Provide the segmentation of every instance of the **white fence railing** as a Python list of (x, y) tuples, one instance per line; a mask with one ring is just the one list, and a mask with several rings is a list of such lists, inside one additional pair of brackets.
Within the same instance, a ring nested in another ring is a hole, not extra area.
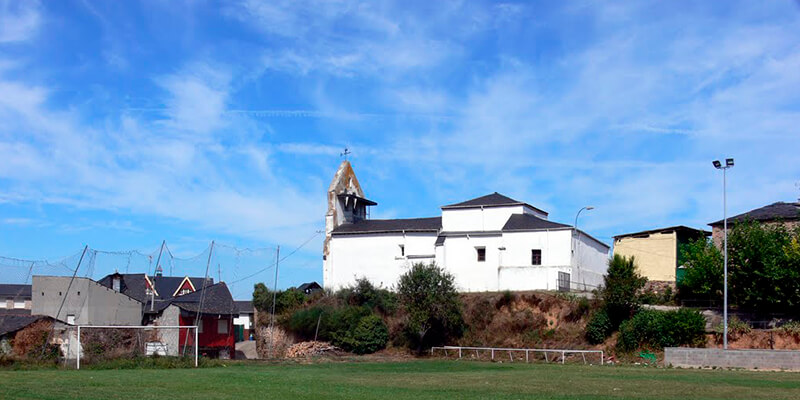
[(542, 349), (520, 348), (503, 348), (481, 347), (449, 346), (431, 347), (431, 356), (433, 356), (436, 350), (442, 351), (445, 356), (449, 356), (448, 351), (458, 352), (458, 358), (462, 358), (464, 352), (470, 352), (474, 351), (476, 358), (480, 358), (480, 351), (489, 352), (491, 360), (495, 360), (495, 353), (508, 353), (509, 359), (514, 362), (514, 353), (520, 354), (524, 353), (526, 362), (530, 362), (530, 354), (543, 353), (545, 361), (550, 362), (549, 354), (555, 353), (554, 361), (557, 360), (559, 355), (563, 365), (568, 354), (580, 354), (585, 365), (586, 361), (586, 354), (600, 354), (600, 365), (604, 365), (604, 352), (601, 350), (584, 350), (562, 349)]

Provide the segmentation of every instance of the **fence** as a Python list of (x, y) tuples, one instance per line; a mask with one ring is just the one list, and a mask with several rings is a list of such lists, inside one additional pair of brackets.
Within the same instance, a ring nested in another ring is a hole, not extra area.
[(431, 356), (433, 356), (436, 350), (441, 350), (448, 357), (448, 350), (455, 352), (457, 350), (459, 359), (463, 357), (464, 351), (475, 352), (475, 357), (480, 359), (480, 351), (489, 352), (491, 360), (495, 360), (495, 353), (507, 353), (511, 362), (515, 361), (513, 355), (515, 353), (519, 354), (524, 353), (526, 363), (530, 361), (530, 355), (539, 353), (543, 354), (545, 361), (550, 362), (549, 354), (555, 353), (556, 355), (553, 360), (557, 359), (560, 354), (560, 360), (563, 365), (568, 354), (580, 354), (585, 365), (587, 363), (586, 354), (600, 354), (600, 365), (604, 365), (604, 352), (600, 350), (585, 350), (563, 349), (541, 349), (519, 348), (501, 348), (479, 347), (451, 346), (431, 347)]

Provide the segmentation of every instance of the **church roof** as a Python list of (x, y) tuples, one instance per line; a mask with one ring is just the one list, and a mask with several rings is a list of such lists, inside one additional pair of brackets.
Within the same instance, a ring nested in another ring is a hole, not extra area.
[(567, 228), (571, 228), (571, 225), (553, 222), (528, 214), (512, 214), (502, 229), (503, 232), (510, 231), (535, 230), (546, 229)]
[[(793, 203), (777, 202), (742, 214), (727, 218), (729, 222), (733, 222), (749, 220), (761, 221), (788, 220), (795, 220), (800, 219), (800, 202)], [(723, 225), (723, 219), (709, 224), (711, 227)]]
[(494, 192), (494, 193), (458, 203), (443, 206), (442, 209), (474, 208), (485, 207), (513, 206), (520, 205), (526, 206), (547, 215), (546, 212), (529, 204), (513, 199), (501, 194)]
[(441, 217), (432, 217), (430, 218), (390, 219), (378, 219), (364, 220), (354, 223), (341, 225), (335, 228), (332, 232), (333, 235), (342, 234), (375, 233), (386, 232), (437, 232), (441, 227)]

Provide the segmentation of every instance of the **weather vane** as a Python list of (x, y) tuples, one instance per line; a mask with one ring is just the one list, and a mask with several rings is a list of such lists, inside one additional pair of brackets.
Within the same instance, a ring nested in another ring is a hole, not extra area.
[(340, 154), (341, 157), (344, 157), (345, 161), (347, 161), (348, 155), (352, 154), (349, 149), (350, 148), (345, 147), (343, 152), (341, 153)]

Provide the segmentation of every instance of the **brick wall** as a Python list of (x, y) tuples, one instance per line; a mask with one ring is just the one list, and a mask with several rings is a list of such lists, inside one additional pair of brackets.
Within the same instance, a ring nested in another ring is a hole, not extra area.
[(731, 350), (696, 348), (665, 348), (665, 365), (671, 365), (675, 367), (711, 367), (734, 368), (800, 370), (800, 351), (780, 350)]

